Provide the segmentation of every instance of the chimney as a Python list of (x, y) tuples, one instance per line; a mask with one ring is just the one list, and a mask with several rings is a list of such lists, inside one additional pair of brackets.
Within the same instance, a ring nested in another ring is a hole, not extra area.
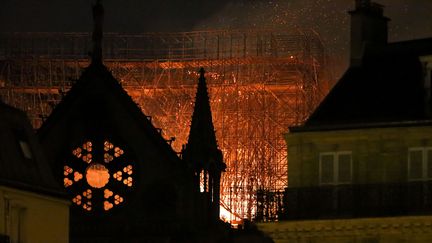
[(355, 10), (349, 11), (351, 18), (351, 45), (350, 49), (351, 53), (351, 65), (360, 65), (366, 48), (367, 47), (383, 47), (387, 44), (388, 36), (388, 21), (391, 20), (383, 15), (383, 6), (379, 4), (372, 2), (369, 0), (355, 0)]

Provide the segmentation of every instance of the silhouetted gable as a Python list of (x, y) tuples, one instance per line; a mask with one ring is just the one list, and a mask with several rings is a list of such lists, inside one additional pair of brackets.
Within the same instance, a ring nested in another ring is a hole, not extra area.
[[(52, 163), (50, 168), (58, 181), (64, 183), (65, 190), (72, 202), (71, 213), (72, 237), (83, 237), (96, 238), (102, 235), (107, 235), (106, 229), (110, 229), (124, 218), (129, 220), (108, 232), (113, 237), (122, 237), (130, 230), (144, 239), (147, 233), (138, 233), (144, 230), (152, 232), (148, 225), (163, 225), (164, 219), (177, 225), (184, 213), (186, 218), (194, 216), (189, 198), (193, 198), (192, 181), (192, 174), (186, 164), (182, 161), (120, 85), (103, 65), (92, 65), (83, 72), (81, 77), (62, 100), (42, 126), (39, 133), (44, 150)], [(83, 200), (91, 200), (91, 206), (75, 199), (87, 190), (91, 190), (93, 196)], [(105, 176), (93, 181), (88, 171), (101, 168)], [(181, 207), (181, 211), (170, 214), (165, 213), (171, 204), (162, 198), (174, 198), (172, 203), (175, 208)], [(174, 188), (172, 192), (163, 190), (160, 186), (165, 184)], [(113, 193), (109, 199), (105, 199), (108, 190)], [(106, 215), (103, 220), (95, 215)], [(97, 225), (94, 230), (88, 226)], [(101, 178), (105, 180), (98, 184)]]
[(51, 171), (38, 143), (29, 121), (25, 113), (19, 110), (5, 104), (0, 101), (0, 166), (0, 185), (4, 185), (20, 189), (61, 197), (65, 196), (61, 191), (60, 187), (55, 181), (51, 173)]
[(52, 113), (39, 129), (38, 134), (43, 141), (47, 132), (54, 125), (62, 121), (71, 110), (83, 109), (83, 116), (90, 116), (97, 120), (102, 116), (111, 117), (116, 116), (114, 107), (112, 110), (106, 102), (110, 102), (117, 105), (135, 120), (135, 123), (144, 130), (148, 136), (144, 139), (149, 139), (164, 149), (164, 151), (176, 160), (179, 160), (176, 154), (138, 106), (126, 92), (119, 83), (112, 75), (104, 65), (90, 65), (83, 73), (81, 77), (65, 96), (59, 104), (55, 108)]
[[(102, 49), (104, 10), (100, 0), (92, 7), (94, 25), (92, 37), (93, 47), (91, 54), (91, 64), (82, 74), (80, 78), (55, 109), (47, 120), (40, 129), (39, 135), (46, 145), (48, 138), (45, 137), (49, 133), (53, 136), (49, 139), (55, 138), (64, 143), (55, 149), (61, 149), (61, 146), (68, 147), (68, 142), (65, 138), (59, 140), (59, 136), (72, 135), (77, 138), (95, 134), (99, 131), (99, 135), (108, 133), (120, 136), (124, 133), (129, 133), (129, 139), (132, 137), (137, 142), (136, 133), (133, 129), (142, 129), (145, 135), (142, 139), (147, 140), (160, 149), (161, 154), (170, 157), (169, 161), (180, 161), (176, 154), (150, 122), (140, 109), (103, 64)], [(73, 132), (78, 134), (65, 133), (61, 130), (76, 129)], [(77, 122), (77, 125), (65, 119), (69, 119)], [(61, 153), (61, 151), (57, 151), (54, 153)], [(57, 129), (52, 127), (57, 126)]]
[[(428, 119), (425, 113), (425, 108), (422, 66), (419, 59), (419, 55), (426, 55), (432, 52), (413, 47), (402, 49), (398, 49), (396, 44), (383, 50), (368, 50), (364, 56), (363, 63), (359, 66), (354, 66), (350, 67), (306, 122), (304, 126), (292, 129), (297, 130), (330, 126), (334, 128), (341, 126), (352, 125), (356, 124), (359, 126), (366, 123), (399, 122), (422, 120)], [(406, 47), (415, 43), (401, 45)]]

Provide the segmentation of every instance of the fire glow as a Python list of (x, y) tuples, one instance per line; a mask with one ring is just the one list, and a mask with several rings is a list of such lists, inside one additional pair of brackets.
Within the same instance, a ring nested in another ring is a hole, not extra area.
[[(202, 66), (206, 69), (211, 106), (217, 139), (227, 166), (221, 182), (221, 201), (227, 211), (222, 217), (236, 221), (243, 218), (253, 219), (256, 213), (257, 187), (272, 191), (281, 190), (287, 185), (287, 173), (286, 146), (282, 136), (288, 127), (302, 122), (314, 108), (324, 93), (325, 87), (321, 86), (325, 68), (324, 49), (316, 32), (260, 30), (232, 31), (202, 31), (178, 33), (147, 33), (124, 36), (116, 33), (106, 33), (104, 45), (109, 51), (104, 53), (105, 64), (156, 128), (160, 128), (161, 134), (177, 152), (187, 140), (196, 89), (197, 70)], [(87, 34), (55, 33), (42, 33), (28, 36), (24, 34), (11, 36), (0, 34), (0, 39), (12, 40), (3, 43), (19, 43), (18, 47), (4, 45), (8, 59), (2, 63), (0, 79), (6, 82), (5, 88), (0, 90), (6, 102), (27, 112), (35, 128), (40, 126), (44, 118), (49, 115), (53, 107), (73, 83), (69, 81), (78, 78), (82, 68), (88, 66), (88, 60), (76, 43), (85, 43), (90, 38)], [(28, 56), (39, 56), (39, 60), (21, 58)], [(20, 48), (21, 44), (35, 49)], [(68, 179), (65, 183), (70, 184), (74, 180)], [(143, 55), (149, 59), (143, 60)]]

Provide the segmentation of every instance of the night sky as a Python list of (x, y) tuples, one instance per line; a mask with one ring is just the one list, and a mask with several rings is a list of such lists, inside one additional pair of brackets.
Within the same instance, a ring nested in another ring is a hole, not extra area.
[[(184, 31), (208, 29), (251, 28), (263, 28), (274, 27), (287, 29), (298, 28), (311, 28), (320, 33), (330, 55), (338, 66), (336, 73), (345, 68), (348, 57), (349, 29), (349, 17), (346, 11), (354, 8), (354, 0), (277, 0), (273, 1), (253, 0), (109, 0), (102, 0), (106, 13), (106, 19), (105, 30), (115, 32)], [(90, 6), (96, 0), (1, 0), (0, 17), (0, 31), (4, 32), (17, 31), (91, 31), (91, 13)], [(432, 37), (432, 0), (377, 0), (377, 2), (386, 6), (385, 14), (392, 19), (390, 23), (390, 41)]]

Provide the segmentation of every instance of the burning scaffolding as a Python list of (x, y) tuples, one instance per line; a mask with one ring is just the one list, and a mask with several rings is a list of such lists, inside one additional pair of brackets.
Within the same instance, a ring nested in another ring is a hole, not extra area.
[[(104, 36), (104, 57), (105, 63), (145, 114), (151, 116), (154, 125), (163, 129), (163, 135), (178, 152), (187, 139), (192, 111), (199, 67), (206, 68), (211, 104), (218, 142), (224, 154), (224, 158), (228, 168), (222, 179), (221, 192), (222, 205), (232, 218), (254, 218), (256, 211), (257, 190), (279, 191), (287, 187), (287, 154), (283, 134), (289, 126), (303, 122), (323, 95), (327, 82), (325, 78), (325, 54), (319, 37), (314, 31), (297, 31), (293, 32), (265, 30), (248, 31), (202, 31), (179, 33), (160, 33), (130, 34), (108, 33)], [(27, 112), (35, 128), (38, 128), (64, 94), (79, 77), (83, 68), (88, 65), (88, 51), (90, 47), (90, 35), (86, 33), (0, 33), (0, 94), (6, 102)]]

